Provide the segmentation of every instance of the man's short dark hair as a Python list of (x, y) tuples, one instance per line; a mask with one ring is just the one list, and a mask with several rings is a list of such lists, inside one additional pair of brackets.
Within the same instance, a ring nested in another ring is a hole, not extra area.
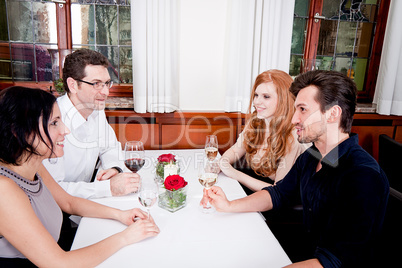
[(70, 92), (67, 83), (67, 78), (71, 77), (76, 80), (78, 79), (82, 79), (86, 76), (85, 71), (85, 67), (88, 65), (100, 65), (106, 68), (109, 66), (108, 60), (105, 56), (98, 52), (88, 49), (80, 49), (66, 56), (63, 69), (63, 80), (64, 88), (66, 92)]
[(290, 90), (296, 97), (300, 90), (309, 86), (315, 86), (318, 90), (315, 100), (320, 104), (320, 109), (322, 113), (329, 109), (335, 105), (339, 105), (342, 110), (340, 125), (341, 128), (344, 133), (350, 133), (356, 106), (357, 89), (353, 80), (341, 73), (333, 71), (324, 71), (318, 70), (304, 73), (296, 77), (290, 88)]

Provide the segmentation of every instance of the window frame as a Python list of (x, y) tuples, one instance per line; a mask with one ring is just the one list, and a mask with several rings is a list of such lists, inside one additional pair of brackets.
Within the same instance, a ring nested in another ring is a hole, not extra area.
[[(387, 21), (389, 8), (390, 4), (390, 0), (380, 0), (376, 24), (375, 28), (374, 37), (369, 60), (367, 75), (363, 90), (358, 92), (358, 103), (371, 103), (373, 100), (380, 62), (383, 43)], [(306, 31), (306, 36), (303, 59), (314, 59), (318, 47), (318, 43), (321, 24), (321, 20), (319, 18), (318, 22), (314, 22), (314, 14), (322, 14), (323, 2), (325, 0), (311, 0), (310, 3)]]
[[(56, 6), (56, 13), (57, 35), (57, 39), (58, 49), (73, 49), (72, 39), (71, 8), (71, 0), (65, 0), (63, 4), (62, 1), (53, 1)], [(28, 81), (0, 81), (0, 90), (12, 86), (23, 86), (40, 88), (46, 90), (52, 91), (53, 82), (49, 81), (40, 82)], [(133, 91), (133, 85), (129, 83), (122, 84), (118, 83), (114, 83), (113, 87), (109, 91), (109, 96), (116, 97), (132, 97)]]
[[(358, 92), (358, 102), (363, 103), (372, 102), (374, 96), (376, 83), (378, 74), (382, 50), (390, 3), (390, 0), (380, 0), (378, 13), (373, 43), (369, 60), (367, 76), (363, 91)], [(311, 0), (309, 8), (309, 16), (306, 29), (306, 39), (304, 48), (303, 59), (312, 59), (316, 55), (315, 51), (318, 47), (319, 32), (321, 21), (314, 23), (314, 14), (318, 13), (322, 15), (323, 0)], [(71, 0), (66, 0), (65, 3), (55, 3), (56, 7), (57, 33), (58, 49), (72, 49), (71, 7)], [(14, 85), (18, 85), (34, 87), (50, 90), (53, 85), (53, 82), (44, 82), (0, 81), (0, 89)], [(128, 83), (120, 84), (115, 83), (110, 90), (110, 96), (121, 97), (132, 97), (133, 85)]]

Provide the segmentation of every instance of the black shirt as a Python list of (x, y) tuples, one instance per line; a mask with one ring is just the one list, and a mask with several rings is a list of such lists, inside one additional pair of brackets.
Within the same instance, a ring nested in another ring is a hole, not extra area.
[(299, 201), (303, 206), (303, 221), (314, 245), (315, 249), (311, 257), (317, 258), (324, 267), (359, 267), (373, 256), (374, 245), (380, 233), (384, 217), (389, 191), (389, 185), (385, 174), (374, 159), (358, 145), (358, 137), (354, 134), (336, 147), (321, 160), (322, 168), (316, 173), (316, 168), (322, 156), (314, 145), (300, 155), (292, 168), (286, 176), (274, 186), (263, 188), (270, 193), (274, 209)]

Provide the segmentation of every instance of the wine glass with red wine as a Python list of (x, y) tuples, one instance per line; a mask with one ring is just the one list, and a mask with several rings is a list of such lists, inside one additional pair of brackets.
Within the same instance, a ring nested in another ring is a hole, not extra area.
[(135, 173), (139, 171), (143, 166), (145, 164), (144, 153), (145, 155), (143, 143), (140, 141), (129, 141), (125, 143), (125, 164), (128, 169)]

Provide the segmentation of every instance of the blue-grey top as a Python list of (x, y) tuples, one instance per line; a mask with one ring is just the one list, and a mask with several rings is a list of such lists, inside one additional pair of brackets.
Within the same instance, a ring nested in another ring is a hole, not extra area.
[[(36, 179), (33, 181), (28, 180), (7, 168), (0, 165), (0, 175), (4, 176), (13, 180), (25, 193), (28, 197), (35, 213), (44, 226), (57, 242), (60, 234), (62, 220), (62, 213), (60, 208), (38, 174), (36, 174)], [(2, 236), (0, 236), (0, 257), (9, 258), (25, 258), (21, 253)], [(28, 219), (26, 224), (29, 224)]]

